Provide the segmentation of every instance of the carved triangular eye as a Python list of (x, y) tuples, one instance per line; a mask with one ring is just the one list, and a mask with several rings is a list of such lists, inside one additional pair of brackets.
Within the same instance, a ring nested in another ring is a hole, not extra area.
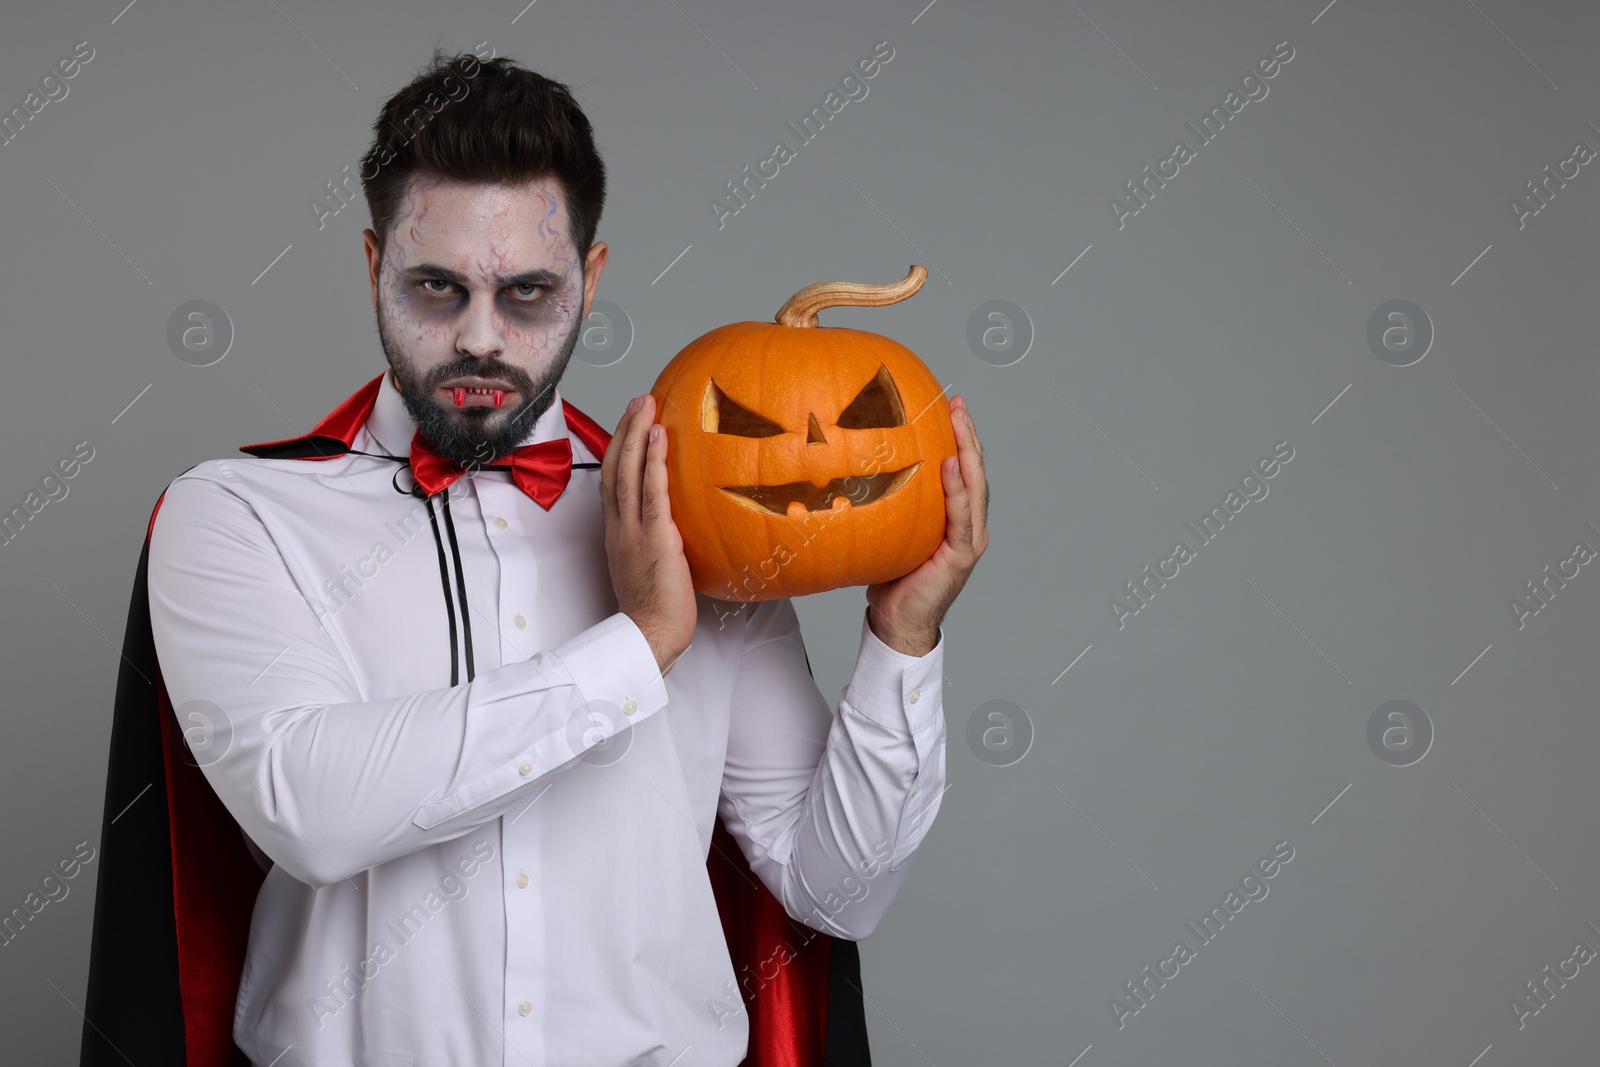
[(900, 397), (886, 366), (880, 365), (878, 372), (861, 390), (839, 416), (836, 424), (843, 428), (859, 429), (901, 426), (907, 424)]
[(707, 432), (735, 435), (747, 437), (769, 437), (785, 432), (782, 426), (748, 409), (730, 398), (715, 381), (711, 379), (703, 400), (702, 409), (702, 427)]

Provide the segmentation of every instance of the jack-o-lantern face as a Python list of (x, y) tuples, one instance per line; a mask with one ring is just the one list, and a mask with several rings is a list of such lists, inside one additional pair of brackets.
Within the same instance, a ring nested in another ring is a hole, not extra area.
[[(899, 489), (921, 464), (917, 461), (867, 474), (856, 472), (836, 475), (818, 487), (810, 479), (771, 485), (719, 485), (720, 489), (746, 504), (769, 513), (785, 516), (796, 502), (807, 511), (830, 509), (835, 498), (844, 497), (856, 508), (875, 502)], [(886, 366), (882, 365), (837, 417), (832, 418), (829, 433), (851, 430), (901, 427), (906, 425), (905, 409)], [(708, 384), (702, 409), (702, 429), (706, 432), (764, 439), (787, 432), (784, 427), (736, 402), (712, 379)], [(804, 431), (806, 445), (828, 445), (828, 437), (813, 411), (807, 413)]]
[(654, 388), (658, 417), (668, 432), (669, 497), (697, 590), (722, 600), (755, 601), (890, 580), (912, 570), (930, 556), (942, 540), (946, 513), (939, 464), (956, 450), (943, 388), (913, 352), (893, 340), (864, 331), (815, 326), (814, 307), (847, 302), (888, 303), (885, 293), (921, 285), (915, 269), (899, 287), (858, 286), (869, 299), (845, 300), (826, 285), (810, 287), (812, 306), (776, 323), (743, 322), (721, 327), (689, 344), (663, 371)]

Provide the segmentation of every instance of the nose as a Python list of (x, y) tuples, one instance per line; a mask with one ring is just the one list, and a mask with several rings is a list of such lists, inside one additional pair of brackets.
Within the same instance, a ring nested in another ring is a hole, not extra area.
[(504, 349), (504, 339), (496, 321), (492, 297), (474, 293), (470, 298), (458, 328), (456, 347), (462, 354), (482, 359), (500, 355)]

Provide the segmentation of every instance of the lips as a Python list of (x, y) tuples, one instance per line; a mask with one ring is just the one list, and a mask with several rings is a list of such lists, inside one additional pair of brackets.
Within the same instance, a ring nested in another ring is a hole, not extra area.
[(721, 490), (733, 496), (739, 503), (774, 515), (787, 516), (797, 507), (809, 511), (829, 510), (836, 507), (861, 506), (882, 499), (902, 487), (920, 466), (920, 462), (898, 470), (835, 478), (819, 488), (807, 480), (762, 486), (718, 486)]

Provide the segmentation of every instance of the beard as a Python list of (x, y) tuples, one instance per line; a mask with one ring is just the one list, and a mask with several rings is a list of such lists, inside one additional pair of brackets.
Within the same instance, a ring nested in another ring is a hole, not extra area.
[[(406, 408), (424, 439), (438, 454), (469, 470), (484, 466), (519, 446), (553, 402), (555, 387), (569, 363), (579, 339), (579, 328), (572, 328), (557, 357), (538, 378), (497, 359), (466, 356), (423, 373), (387, 329), (381, 308), (377, 317), (379, 339)], [(488, 407), (447, 407), (437, 399), (439, 387), (447, 381), (465, 375), (502, 381), (523, 399), (511, 410)]]

